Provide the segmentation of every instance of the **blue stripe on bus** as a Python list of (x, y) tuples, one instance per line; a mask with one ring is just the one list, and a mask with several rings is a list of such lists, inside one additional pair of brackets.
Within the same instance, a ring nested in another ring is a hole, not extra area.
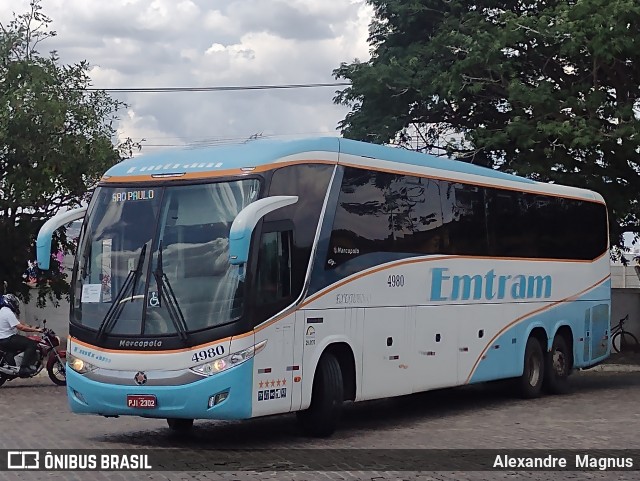
[[(223, 419), (227, 420), (251, 418), (252, 411), (253, 359), (226, 371), (190, 384), (173, 386), (141, 386), (133, 385), (127, 386), (102, 383), (91, 380), (69, 368), (67, 370), (67, 386), (68, 402), (72, 412), (80, 414), (127, 415), (157, 418)], [(157, 408), (153, 409), (128, 408), (126, 404), (127, 394), (148, 394), (157, 396)], [(216, 406), (208, 409), (208, 401), (210, 396), (229, 390), (228, 398)]]
[(144, 174), (157, 174), (181, 172), (209, 172), (246, 167), (255, 167), (268, 165), (286, 156), (316, 151), (339, 153), (385, 160), (402, 164), (427, 167), (448, 171), (531, 184), (536, 182), (532, 180), (501, 172), (493, 169), (472, 164), (415, 152), (404, 149), (374, 144), (336, 137), (320, 137), (308, 139), (292, 140), (287, 141), (267, 139), (251, 141), (245, 144), (222, 146), (204, 149), (174, 149), (129, 159), (115, 165), (106, 172), (107, 176), (122, 177)]
[[(474, 383), (495, 380), (507, 377), (514, 377), (522, 374), (524, 365), (524, 352), (529, 334), (536, 327), (544, 328), (549, 338), (547, 349), (551, 347), (552, 337), (561, 325), (569, 325), (573, 334), (574, 368), (590, 366), (606, 358), (610, 352), (610, 339), (603, 340), (610, 328), (610, 294), (611, 282), (608, 280), (577, 299), (563, 303), (527, 318), (515, 325), (497, 338), (485, 353), (486, 358), (480, 361), (469, 382)], [(586, 330), (590, 331), (589, 344), (585, 335)], [(500, 349), (494, 349), (497, 344)]]

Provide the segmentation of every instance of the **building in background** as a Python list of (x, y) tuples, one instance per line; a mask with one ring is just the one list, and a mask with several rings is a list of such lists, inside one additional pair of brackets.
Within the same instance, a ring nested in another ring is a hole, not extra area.
[(628, 253), (624, 255), (627, 260), (627, 266), (618, 261), (611, 264), (611, 281), (612, 285), (611, 304), (611, 321), (613, 325), (628, 314), (630, 319), (625, 323), (625, 329), (640, 337), (640, 248), (635, 247)]

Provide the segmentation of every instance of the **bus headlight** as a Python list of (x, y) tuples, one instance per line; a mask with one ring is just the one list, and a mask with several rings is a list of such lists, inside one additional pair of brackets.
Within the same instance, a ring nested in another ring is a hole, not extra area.
[(207, 363), (198, 365), (191, 368), (194, 373), (204, 376), (211, 376), (236, 366), (252, 358), (265, 347), (267, 340), (265, 340), (244, 350), (236, 352)]
[(70, 354), (67, 354), (67, 363), (70, 368), (81, 374), (83, 374), (95, 370), (97, 367)]

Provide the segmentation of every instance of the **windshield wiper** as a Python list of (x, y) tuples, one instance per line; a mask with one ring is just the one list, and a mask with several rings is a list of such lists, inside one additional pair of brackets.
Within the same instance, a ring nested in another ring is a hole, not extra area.
[(117, 294), (115, 299), (112, 303), (101, 324), (96, 335), (96, 340), (103, 336), (113, 328), (113, 326), (119, 317), (124, 307), (125, 301), (123, 302), (124, 297), (130, 286), (133, 285), (133, 289), (131, 295), (131, 300), (133, 300), (137, 283), (141, 275), (141, 271), (147, 248), (147, 243), (145, 243), (142, 248), (135, 270), (130, 271), (123, 284)]
[(131, 292), (131, 302), (133, 302), (136, 290), (137, 284), (141, 276), (141, 268), (146, 252), (147, 245), (146, 242), (142, 249), (138, 263), (135, 271), (133, 275), (133, 286)]
[[(162, 240), (159, 241), (159, 249), (156, 269), (153, 273), (156, 280), (158, 292), (158, 307), (162, 307), (162, 300), (164, 299), (169, 316), (179, 336), (183, 341), (187, 341), (187, 325), (175, 294), (172, 288), (169, 280), (163, 270), (162, 245)], [(166, 294), (168, 290), (171, 297)]]

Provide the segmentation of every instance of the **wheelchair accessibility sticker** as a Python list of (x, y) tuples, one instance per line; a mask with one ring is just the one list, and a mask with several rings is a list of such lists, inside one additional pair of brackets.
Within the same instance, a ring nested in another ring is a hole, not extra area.
[(148, 306), (151, 307), (160, 307), (160, 300), (158, 296), (158, 292), (156, 291), (149, 291)]

